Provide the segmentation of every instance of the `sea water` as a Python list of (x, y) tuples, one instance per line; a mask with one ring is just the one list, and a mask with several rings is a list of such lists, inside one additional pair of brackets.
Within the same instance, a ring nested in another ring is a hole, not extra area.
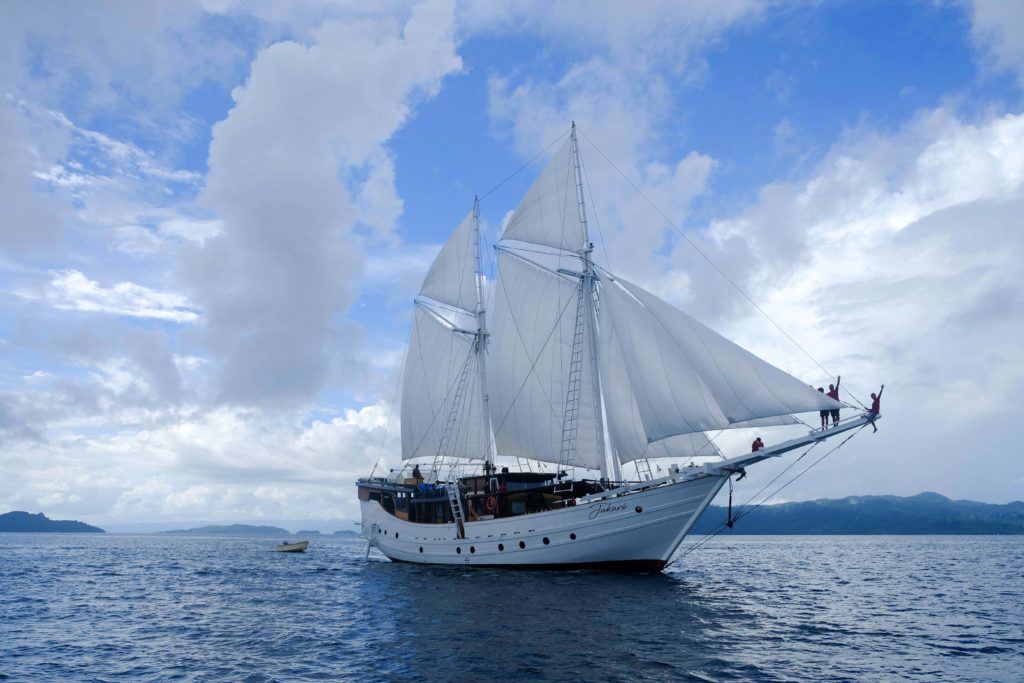
[(364, 562), (364, 543), (356, 538), (313, 536), (306, 554), (275, 553), (277, 539), (148, 535), (0, 534), (0, 678), (19, 681), (264, 681), (351, 680), (484, 681), (875, 680), (1024, 681), (1024, 537), (769, 537), (719, 536), (654, 576), (572, 572), (521, 572), (392, 564), (374, 551)]

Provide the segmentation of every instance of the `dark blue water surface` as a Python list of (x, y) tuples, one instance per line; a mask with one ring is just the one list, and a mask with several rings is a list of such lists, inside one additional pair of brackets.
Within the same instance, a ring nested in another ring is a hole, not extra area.
[(174, 536), (0, 534), (0, 678), (22, 681), (111, 680), (445, 680), (666, 681), (689, 680), (932, 680), (1024, 681), (1024, 537), (719, 537), (672, 565), (660, 576), (449, 569), (392, 564), (373, 552), (365, 563), (360, 540), (314, 536), (307, 554), (272, 553), (276, 540)]

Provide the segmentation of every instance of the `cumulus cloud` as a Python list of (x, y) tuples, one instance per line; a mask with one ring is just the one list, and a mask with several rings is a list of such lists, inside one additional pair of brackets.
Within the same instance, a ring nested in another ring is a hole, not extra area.
[[(1024, 240), (1018, 218), (1024, 214), (1024, 115), (1004, 115), (969, 122), (941, 109), (921, 114), (895, 135), (881, 135), (865, 129), (849, 133), (805, 180), (763, 187), (758, 201), (738, 216), (714, 222), (695, 239), (773, 318), (823, 364), (843, 376), (843, 385), (862, 400), (885, 381), (886, 444), (884, 450), (860, 450), (868, 462), (837, 461), (829, 482), (820, 478), (812, 483), (819, 495), (844, 495), (840, 482), (856, 478), (866, 490), (893, 490), (881, 474), (864, 479), (864, 466), (875, 466), (915, 489), (968, 490), (980, 482), (969, 464), (983, 443), (992, 467), (1006, 461), (1016, 438), (1012, 430), (991, 433), (991, 421), (1012, 420), (1012, 399), (1024, 389), (1024, 374), (1012, 349), (1024, 331)], [(818, 384), (830, 379), (747, 303), (684, 242), (671, 253), (678, 267), (690, 273), (689, 309), (753, 351)], [(998, 498), (1020, 497), (1021, 491), (1005, 484), (999, 486)], [(932, 454), (942, 454), (943, 468), (927, 469)], [(770, 478), (776, 471), (770, 464), (753, 476)], [(728, 435), (725, 440), (738, 449), (744, 436)]]
[(261, 411), (221, 408), (210, 411), (184, 410), (169, 424), (117, 434), (67, 437), (14, 450), (0, 448), (0, 457), (10, 464), (25, 456), (49, 464), (45, 467), (22, 468), (0, 481), (0, 507), (7, 509), (45, 509), (55, 514), (90, 514), (96, 522), (122, 522), (205, 519), (210, 520), (326, 518), (358, 518), (358, 503), (347, 488), (372, 468), (383, 448), (392, 452), (397, 448), (397, 434), (385, 430), (392, 411), (387, 403), (377, 403), (330, 420), (315, 421), (305, 427), (293, 416), (284, 417)]
[(971, 33), (975, 44), (994, 69), (1005, 70), (1015, 73), (1020, 83), (1024, 86), (1024, 5), (1018, 2), (1007, 2), (999, 0), (969, 0), (972, 24)]
[(404, 26), (386, 20), (324, 24), (314, 31), (312, 45), (282, 42), (263, 50), (254, 61), (248, 82), (233, 92), (235, 104), (227, 118), (214, 127), (204, 201), (223, 221), (223, 231), (186, 253), (182, 274), (194, 297), (207, 313), (209, 345), (223, 362), (223, 397), (244, 403), (284, 402), (309, 399), (319, 391), (328, 375), (333, 324), (353, 301), (355, 279), (363, 267), (362, 240), (352, 229), (360, 218), (376, 236), (388, 238), (400, 205), (394, 195), (392, 161), (383, 146), (408, 117), (413, 104), (437, 92), (443, 77), (462, 68), (454, 48), (452, 6), (443, 3), (417, 6)]

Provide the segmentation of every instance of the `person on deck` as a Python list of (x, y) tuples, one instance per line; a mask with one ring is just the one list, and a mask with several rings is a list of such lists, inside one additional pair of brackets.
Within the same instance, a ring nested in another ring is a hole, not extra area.
[(422, 480), (421, 472), (418, 464), (415, 464), (412, 473), (412, 478), (418, 480)]
[(872, 425), (875, 433), (877, 430), (874, 421), (880, 413), (880, 402), (881, 396), (884, 390), (884, 384), (882, 384), (878, 394), (873, 393), (871, 394), (872, 402), (871, 407), (867, 412), (867, 414), (869, 421)]
[(752, 452), (756, 452), (765, 447), (765, 445), (760, 437), (758, 435), (752, 443)]
[[(837, 376), (837, 380), (835, 385), (829, 384), (829, 391), (825, 394), (834, 400), (839, 401), (839, 388), (841, 380), (841, 376)], [(834, 409), (829, 412), (832, 419), (833, 427), (837, 426), (840, 418), (839, 409)]]
[[(819, 415), (821, 423), (821, 428), (822, 430), (826, 429), (828, 425), (829, 410), (820, 410)], [(824, 394), (824, 390), (822, 387), (818, 387), (818, 392)]]

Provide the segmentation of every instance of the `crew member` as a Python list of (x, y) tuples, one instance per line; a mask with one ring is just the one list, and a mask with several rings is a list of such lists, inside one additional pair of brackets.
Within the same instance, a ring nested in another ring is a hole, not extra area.
[(871, 394), (872, 402), (871, 407), (867, 412), (868, 419), (872, 425), (875, 433), (877, 432), (877, 428), (875, 424), (875, 418), (877, 418), (880, 413), (880, 402), (881, 396), (884, 390), (884, 384), (882, 384), (878, 394), (873, 393)]

